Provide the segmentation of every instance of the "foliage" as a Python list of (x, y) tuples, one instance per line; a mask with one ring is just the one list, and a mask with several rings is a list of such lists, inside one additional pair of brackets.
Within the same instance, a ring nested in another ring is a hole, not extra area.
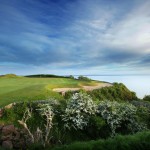
[(128, 101), (137, 100), (136, 94), (133, 92), (132, 92), (128, 89), (127, 88), (124, 84), (120, 83), (114, 83), (113, 86), (101, 88), (102, 89), (96, 89), (92, 91), (91, 91), (86, 92), (94, 99), (92, 100), (97, 100), (97, 99), (101, 101), (104, 100), (108, 99), (112, 101)]
[(3, 115), (0, 120), (0, 124), (2, 122), (8, 123), (6, 124), (10, 124), (11, 122), (15, 122), (13, 123), (15, 124), (16, 115), (13, 110), (14, 109), (4, 109)]
[[(127, 88), (124, 84), (120, 83), (114, 83), (113, 86), (105, 87), (98, 89), (96, 89), (91, 91), (87, 91), (87, 94), (91, 96), (94, 101), (100, 101), (108, 99), (112, 101), (129, 101), (138, 100), (138, 99), (135, 93), (131, 91), (128, 89)], [(65, 98), (69, 98), (76, 92), (72, 91), (69, 91), (65, 93)]]
[(98, 112), (107, 122), (110, 127), (112, 132), (112, 136), (114, 136), (116, 133), (116, 129), (120, 127), (123, 123), (131, 132), (133, 132), (139, 131), (145, 129), (144, 126), (142, 126), (137, 122), (136, 115), (137, 110), (136, 107), (131, 104), (127, 103), (119, 103), (115, 101), (107, 101), (109, 100), (105, 101), (100, 102), (100, 103), (98, 107)]
[(129, 102), (131, 103), (137, 107), (144, 107), (150, 110), (150, 103), (147, 101), (139, 100), (137, 101), (133, 101)]
[(73, 128), (72, 127), (76, 129), (82, 129), (86, 126), (87, 126), (89, 119), (90, 116), (94, 114), (95, 114), (96, 110), (96, 108), (90, 96), (85, 93), (80, 93), (82, 92), (78, 93), (77, 93), (72, 96), (67, 105), (67, 107), (64, 114), (62, 115), (62, 119), (65, 123), (65, 127), (69, 129)]
[(78, 79), (79, 80), (90, 81), (91, 79), (87, 77), (83, 76), (79, 76)]
[[(146, 129), (146, 124), (150, 130), (150, 104), (148, 101), (136, 100), (136, 95), (132, 92), (127, 89), (123, 84), (114, 83), (113, 86), (100, 89), (88, 92), (83, 91), (76, 93), (69, 91), (67, 97), (62, 97), (60, 96), (57, 100), (55, 93), (50, 93), (50, 98), (47, 92), (46, 94), (47, 100), (40, 100), (46, 98), (40, 97), (35, 101), (20, 103), (16, 103), (16, 106), (10, 109), (4, 111), (4, 117), (1, 118), (2, 121), (8, 121), (16, 125), (16, 120), (20, 120), (22, 124), (26, 129), (30, 131), (29, 134), (33, 135), (35, 147), (39, 145), (41, 149), (47, 144), (51, 145), (56, 144), (56, 145), (69, 143), (80, 140), (81, 141), (91, 140), (95, 140), (101, 138), (107, 138), (115, 135), (119, 133), (123, 134), (134, 133), (141, 130)], [(96, 149), (99, 142), (94, 141), (97, 144), (91, 145), (92, 142), (86, 143), (82, 148)], [(77, 146), (73, 147), (75, 150), (78, 146), (80, 150), (81, 143)], [(113, 145), (112, 138), (110, 141), (110, 147)], [(115, 142), (115, 143), (120, 141), (119, 137)], [(31, 111), (25, 111), (27, 107)], [(107, 146), (101, 145), (107, 149)], [(32, 91), (32, 87), (28, 92)], [(26, 118), (27, 115), (31, 116)], [(27, 91), (21, 91), (24, 93)], [(106, 142), (102, 140), (102, 143)], [(109, 139), (108, 141), (105, 143), (109, 143)], [(37, 94), (39, 91), (37, 89)], [(22, 118), (23, 114), (25, 116)], [(51, 94), (54, 94), (53, 97)]]
[(86, 129), (85, 130), (86, 134), (92, 139), (105, 138), (109, 137), (111, 133), (111, 131), (105, 119), (104, 120), (101, 116), (95, 115), (94, 115), (90, 117), (89, 123)]
[(143, 99), (145, 101), (146, 101), (150, 102), (150, 95), (145, 95)]
[(146, 107), (140, 106), (142, 107), (137, 107), (137, 115), (140, 123), (141, 122), (145, 122), (143, 123), (147, 124), (147, 128), (150, 129), (150, 109)]
[(137, 115), (140, 123), (141, 122), (145, 122), (143, 123), (147, 124), (147, 128), (150, 129), (150, 103), (147, 101), (139, 100), (141, 101), (134, 101), (130, 102), (135, 106), (136, 106), (137, 110)]
[(11, 124), (13, 122), (14, 125), (17, 126), (18, 126), (18, 121), (16, 121), (21, 119), (23, 115), (26, 110), (27, 106), (27, 103), (23, 102), (21, 105), (17, 103), (11, 108), (4, 108), (4, 113), (1, 119), (1, 122), (5, 122), (5, 124)]
[(97, 126), (97, 131), (101, 129), (102, 127), (106, 125), (106, 124), (105, 120), (101, 117), (97, 116), (92, 116), (90, 122), (91, 120), (91, 123), (95, 125), (96, 128)]
[(74, 79), (76, 78), (72, 75), (71, 75), (67, 77), (70, 77), (68, 78)]
[(34, 75), (28, 75), (24, 77), (35, 78), (69, 78), (66, 76), (61, 76), (50, 74), (38, 74)]
[(32, 116), (32, 109), (27, 108), (21, 120), (18, 120), (19, 124), (22, 125), (27, 132), (29, 137), (30, 137), (32, 143), (39, 143), (43, 145), (45, 147), (46, 144), (49, 144), (50, 140), (50, 132), (52, 128), (53, 123), (52, 122), (54, 115), (53, 111), (50, 105), (48, 104), (39, 104), (38, 107), (37, 111), (38, 111), (41, 116), (42, 116), (45, 121), (44, 128), (42, 129), (41, 130), (39, 126), (38, 128), (38, 124), (37, 127), (36, 131), (32, 132), (30, 129), (30, 125), (26, 123), (28, 122), (28, 121)]
[(101, 140), (84, 142), (79, 142), (73, 143), (69, 145), (65, 145), (60, 147), (56, 147), (51, 150), (149, 150), (150, 148), (150, 131), (146, 132), (143, 132), (132, 135), (124, 136), (119, 135), (114, 138), (111, 138), (104, 140), (101, 139)]

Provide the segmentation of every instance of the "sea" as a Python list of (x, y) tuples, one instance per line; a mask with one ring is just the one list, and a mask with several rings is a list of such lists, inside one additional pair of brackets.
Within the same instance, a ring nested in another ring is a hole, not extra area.
[(137, 97), (141, 98), (141, 99), (146, 95), (150, 95), (150, 74), (149, 76), (147, 75), (124, 75), (126, 76), (122, 75), (108, 75), (110, 76), (106, 75), (86, 75), (87, 77), (92, 79), (95, 80), (104, 81), (112, 83), (116, 82), (121, 83), (122, 83), (130, 90), (136, 92)]

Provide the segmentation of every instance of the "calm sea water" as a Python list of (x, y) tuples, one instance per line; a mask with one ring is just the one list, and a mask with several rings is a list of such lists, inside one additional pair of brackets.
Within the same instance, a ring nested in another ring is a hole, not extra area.
[(143, 98), (146, 95), (150, 95), (150, 76), (87, 76), (90, 78), (96, 80), (104, 81), (109, 82), (111, 83), (116, 82), (122, 83), (126, 85), (128, 89), (130, 89), (132, 91), (136, 92), (136, 93), (139, 98)]

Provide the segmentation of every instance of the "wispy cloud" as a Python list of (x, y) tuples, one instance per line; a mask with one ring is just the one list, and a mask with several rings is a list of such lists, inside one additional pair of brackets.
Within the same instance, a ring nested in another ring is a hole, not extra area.
[(120, 73), (124, 72), (123, 69), (128, 73), (133, 73), (134, 69), (136, 74), (138, 70), (142, 70), (142, 73), (149, 73), (150, 59), (149, 60), (150, 52), (150, 10), (149, 12), (150, 1), (146, 0), (140, 1), (139, 0), (127, 1), (122, 2), (118, 0), (113, 1), (94, 0), (92, 1), (88, 0), (82, 1), (78, 0), (72, 1), (67, 0), (59, 1), (46, 0), (42, 1), (38, 0), (36, 1), (32, 0), (20, 1), (16, 0), (12, 1), (6, 0), (0, 4), (0, 54), (0, 64), (5, 64), (7, 67), (3, 70), (0, 68), (2, 72), (6, 72), (8, 66), (14, 66), (14, 73), (20, 66), (24, 66), (25, 71), (34, 69), (36, 73), (41, 71), (49, 73), (49, 71), (56, 73), (65, 71), (70, 73), (79, 74), (75, 72), (88, 73), (87, 69), (92, 71), (92, 73), (99, 74), (102, 68), (104, 73), (108, 73), (111, 71), (112, 75), (117, 69)]

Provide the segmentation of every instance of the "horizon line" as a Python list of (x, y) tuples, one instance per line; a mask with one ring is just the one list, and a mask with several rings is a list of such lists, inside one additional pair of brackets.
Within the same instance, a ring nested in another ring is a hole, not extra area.
[[(75, 75), (71, 74), (66, 75), (68, 74), (40, 74), (36, 73), (38, 74), (33, 74), (19, 75), (20, 76), (36, 75), (49, 75), (64, 76), (72, 76), (70, 75), (75, 76), (150, 76), (150, 74), (73, 74)], [(0, 76), (3, 76), (8, 74), (0, 74)], [(7, 73), (9, 74), (13, 74), (17, 75), (18, 74), (12, 73)]]

